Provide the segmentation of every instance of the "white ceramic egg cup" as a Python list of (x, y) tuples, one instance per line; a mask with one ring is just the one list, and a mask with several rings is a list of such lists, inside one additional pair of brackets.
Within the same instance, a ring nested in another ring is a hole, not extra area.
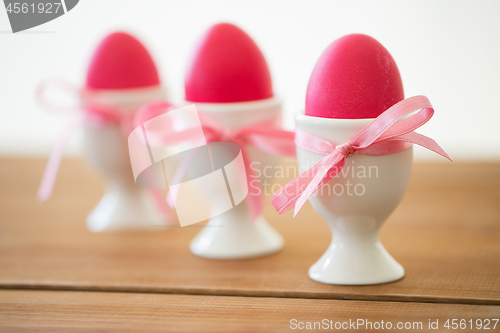
[[(342, 172), (317, 191), (309, 200), (313, 207), (328, 224), (333, 234), (331, 244), (323, 255), (309, 270), (309, 278), (322, 283), (342, 285), (365, 285), (385, 283), (401, 279), (404, 275), (404, 268), (393, 259), (380, 242), (379, 233), (381, 226), (403, 198), (410, 178), (414, 150), (409, 149), (393, 154), (384, 156), (350, 155)], [(295, 119), (297, 128), (325, 139), (335, 144), (340, 144), (346, 142), (374, 119), (335, 119), (296, 115)], [(308, 169), (321, 160), (325, 156), (297, 147), (298, 167)]]
[[(141, 229), (146, 230), (157, 230), (156, 226), (165, 226), (167, 220), (149, 193), (135, 184), (130, 161), (126, 134), (120, 124), (108, 124), (101, 126), (97, 126), (85, 123), (83, 127), (84, 137), (85, 157), (88, 162), (103, 175), (107, 183), (104, 194), (101, 200), (88, 216), (86, 222), (87, 228), (93, 232), (113, 231)], [(92, 102), (109, 106), (124, 113), (132, 113), (145, 104), (152, 101), (167, 98), (164, 90), (159, 86), (148, 88), (99, 92), (91, 95)]]
[[(282, 249), (284, 245), (283, 237), (269, 225), (267, 221), (261, 216), (254, 222), (251, 218), (246, 198), (240, 204), (220, 215), (211, 218), (195, 238), (191, 241), (190, 248), (195, 255), (213, 259), (245, 259), (272, 254)], [(197, 110), (206, 114), (223, 126), (233, 130), (272, 118), (276, 118), (276, 126), (280, 126), (279, 117), (282, 111), (280, 98), (271, 98), (264, 100), (252, 102), (230, 103), (196, 103)], [(261, 170), (266, 166), (277, 166), (281, 158), (266, 153), (254, 147), (248, 147), (248, 152), (253, 162), (261, 163), (254, 166), (261, 171), (260, 181), (268, 180), (272, 178), (266, 178)]]

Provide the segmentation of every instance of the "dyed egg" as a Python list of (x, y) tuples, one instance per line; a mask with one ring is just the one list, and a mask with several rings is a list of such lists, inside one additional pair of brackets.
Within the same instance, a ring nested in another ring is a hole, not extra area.
[(371, 37), (360, 34), (351, 34), (343, 37), (330, 44), (320, 57), (309, 80), (306, 97), (306, 115), (319, 117), (345, 119), (375, 118), (396, 103), (404, 99), (404, 94), (402, 82), (396, 63), (388, 51), (377, 41)]
[(143, 44), (134, 37), (129, 34), (121, 32), (116, 32), (109, 35), (102, 40), (97, 47), (93, 55), (88, 68), (86, 83), (87, 89), (107, 89), (112, 90), (142, 88), (159, 85), (160, 83), (158, 72), (155, 64), (151, 56)]
[(187, 69), (185, 79), (185, 99), (192, 102), (209, 103), (222, 103), (254, 101), (273, 97), (272, 82), (270, 72), (264, 56), (254, 41), (242, 30), (234, 25), (226, 23), (221, 23), (213, 26), (206, 31), (196, 45)]

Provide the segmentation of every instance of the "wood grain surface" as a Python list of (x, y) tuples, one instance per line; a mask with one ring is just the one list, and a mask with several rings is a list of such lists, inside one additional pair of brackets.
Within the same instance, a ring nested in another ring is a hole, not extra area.
[[(463, 319), (468, 329), (459, 331), (469, 331), (471, 318), (474, 331), (477, 323), (487, 323), (486, 319), (498, 318), (500, 314), (500, 306), (450, 304), (436, 304), (326, 300), (212, 296), (147, 294), (136, 293), (27, 291), (3, 290), (0, 294), (0, 330), (11, 332), (101, 332), (145, 332), (154, 331), (179, 332), (291, 332), (309, 324), (313, 329), (316, 321), (316, 331), (335, 330), (335, 325), (349, 329), (336, 329), (344, 331), (351, 331), (354, 323), (359, 323), (359, 331), (378, 332), (389, 325), (394, 328), (398, 326), (412, 328), (404, 331), (429, 331), (429, 320), (435, 324), (437, 320), (438, 329), (432, 332), (451, 331), (443, 327), (448, 319)], [(494, 322), (490, 322), (489, 329), (493, 329)], [(500, 322), (495, 329), (500, 329)]]
[(34, 197), (46, 161), (38, 160), (2, 159), (0, 163), (0, 288), (137, 292), (323, 299), (455, 303), (500, 305), (500, 164), (466, 164), (452, 163), (415, 165), (409, 190), (400, 205), (382, 228), (382, 241), (389, 253), (405, 267), (406, 275), (402, 280), (389, 284), (370, 286), (335, 286), (318, 283), (308, 279), (307, 270), (326, 249), (330, 240), (330, 232), (317, 213), (307, 204), (296, 219), (289, 212), (280, 216), (267, 204), (265, 216), (285, 238), (285, 249), (278, 254), (253, 260), (219, 261), (199, 258), (190, 253), (188, 243), (200, 229), (201, 225), (167, 230), (152, 228), (151, 232), (106, 233), (92, 234), (85, 227), (85, 217), (101, 198), (103, 186), (100, 179), (79, 160), (63, 161), (53, 197), (41, 205)]

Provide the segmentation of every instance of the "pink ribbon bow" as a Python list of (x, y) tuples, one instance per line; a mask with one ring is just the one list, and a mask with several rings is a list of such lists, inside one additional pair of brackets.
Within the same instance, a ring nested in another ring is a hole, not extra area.
[[(253, 180), (260, 181), (251, 167), (251, 161), (247, 149), (250, 146), (254, 146), (263, 151), (271, 154), (295, 156), (294, 133), (280, 129), (274, 126), (276, 118), (273, 118), (238, 129), (233, 131), (222, 126), (210, 117), (202, 112), (198, 113), (200, 119), (206, 142), (229, 142), (237, 144), (240, 148), (242, 153), (246, 174), (246, 179), (248, 187), (248, 204), (251, 216), (254, 220), (262, 213), (263, 207), (263, 202), (260, 194), (259, 187), (250, 185)], [(176, 131), (173, 127), (170, 133), (165, 133), (162, 139), (161, 134), (156, 138), (157, 144), (161, 144), (161, 140), (166, 144), (180, 143), (180, 142), (194, 138), (192, 134), (189, 130)], [(147, 115), (143, 118), (150, 119), (149, 113), (158, 114), (158, 109), (167, 109), (171, 106), (166, 103), (158, 102), (160, 103), (152, 103), (141, 111)], [(175, 178), (182, 178), (178, 173)], [(183, 174), (183, 170), (179, 171)], [(175, 193), (171, 195), (175, 197)]]
[(252, 180), (259, 180), (255, 173), (255, 170), (251, 166), (251, 160), (248, 153), (247, 147), (252, 145), (265, 152), (276, 155), (282, 155), (295, 156), (294, 133), (276, 128), (273, 124), (275, 119), (269, 120), (244, 127), (235, 131), (232, 131), (224, 128), (204, 115), (202, 115), (201, 120), (203, 129), (207, 142), (231, 142), (236, 144), (240, 147), (243, 157), (247, 180), (248, 192), (248, 203), (251, 216), (254, 220), (262, 213), (263, 207), (263, 202), (259, 187), (251, 186)]
[(104, 126), (108, 124), (117, 123), (121, 124), (123, 131), (125, 132), (131, 127), (132, 121), (132, 116), (125, 115), (108, 108), (101, 108), (94, 105), (94, 106), (85, 107), (85, 111), (77, 110), (76, 116), (74, 118), (63, 130), (50, 154), (37, 194), (37, 198), (42, 202), (46, 201), (51, 196), (61, 161), (63, 156), (64, 150), (75, 131), (85, 122), (90, 123), (96, 126)]
[(66, 126), (61, 134), (58, 138), (55, 145), (50, 154), (37, 194), (37, 198), (42, 202), (47, 200), (51, 195), (65, 148), (71, 137), (74, 133), (84, 122), (91, 123), (97, 126), (102, 126), (113, 123), (120, 123), (125, 131), (131, 128), (132, 120), (131, 116), (119, 112), (110, 107), (93, 104), (87, 104), (80, 107), (62, 107), (51, 104), (44, 97), (44, 92), (50, 84), (55, 84), (63, 89), (79, 96), (84, 96), (86, 92), (63, 81), (46, 81), (39, 86), (37, 90), (36, 97), (38, 104), (44, 109), (48, 111), (55, 111), (59, 113), (74, 113), (75, 115), (72, 121)]
[[(295, 206), (294, 217), (296, 216), (309, 197), (323, 185), (338, 174), (342, 169), (348, 157), (354, 154), (363, 154), (373, 156), (381, 156), (396, 153), (408, 148), (413, 144), (417, 144), (435, 152), (451, 160), (444, 150), (432, 139), (414, 132), (413, 131), (426, 123), (432, 116), (434, 111), (428, 99), (424, 96), (416, 96), (404, 100), (392, 106), (345, 143), (334, 145), (325, 139), (308, 133), (297, 128), (295, 132), (295, 144), (299, 147), (326, 156), (311, 168), (284, 186), (271, 197), (272, 204), (280, 214)], [(419, 110), (421, 111), (403, 120), (399, 120), (411, 113)]]
[[(73, 119), (64, 129), (51, 152), (41, 180), (37, 194), (38, 201), (44, 202), (49, 199), (52, 193), (55, 182), (64, 151), (71, 137), (77, 129), (84, 123), (89, 123), (96, 126), (105, 126), (111, 124), (120, 124), (122, 130), (124, 134), (124, 141), (133, 128), (135, 114), (131, 113), (123, 113), (109, 106), (87, 102), (79, 107), (61, 107), (50, 103), (44, 97), (45, 90), (52, 84), (61, 88), (66, 91), (81, 97), (84, 97), (88, 95), (86, 91), (78, 88), (64, 81), (54, 81), (50, 80), (42, 83), (38, 88), (36, 94), (36, 98), (38, 103), (43, 109), (60, 113), (74, 113), (75, 115)], [(158, 206), (166, 217), (170, 216), (172, 213), (164, 202), (160, 192), (152, 189), (151, 193)], [(90, 98), (81, 98), (85, 101), (91, 100)]]

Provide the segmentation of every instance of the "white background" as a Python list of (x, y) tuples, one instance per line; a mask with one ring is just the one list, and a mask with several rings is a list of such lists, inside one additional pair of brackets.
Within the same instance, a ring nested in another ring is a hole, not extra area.
[[(48, 154), (58, 134), (68, 119), (43, 113), (35, 104), (33, 96), (36, 85), (45, 78), (61, 77), (78, 84), (83, 83), (89, 58), (96, 44), (106, 34), (115, 30), (125, 30), (138, 36), (148, 47), (157, 63), (161, 77), (172, 98), (183, 98), (183, 79), (187, 58), (195, 41), (210, 25), (223, 21), (237, 24), (255, 39), (266, 57), (272, 72), (275, 93), (284, 98), (288, 127), (293, 126), (292, 114), (303, 109), (308, 80), (315, 63), (324, 49), (335, 39), (349, 33), (365, 33), (379, 40), (391, 53), (399, 66), (407, 97), (422, 94), (429, 97), (436, 110), (434, 118), (418, 131), (435, 139), (456, 160), (500, 160), (500, 1), (269, 1), (168, 1), (82, 0), (75, 8), (62, 17), (23, 33), (12, 34), (5, 10), (0, 7), (0, 155), (43, 156)], [(440, 159), (422, 149), (416, 149), (417, 160)], [(75, 137), (68, 149), (70, 155), (79, 155), (79, 138)]]

